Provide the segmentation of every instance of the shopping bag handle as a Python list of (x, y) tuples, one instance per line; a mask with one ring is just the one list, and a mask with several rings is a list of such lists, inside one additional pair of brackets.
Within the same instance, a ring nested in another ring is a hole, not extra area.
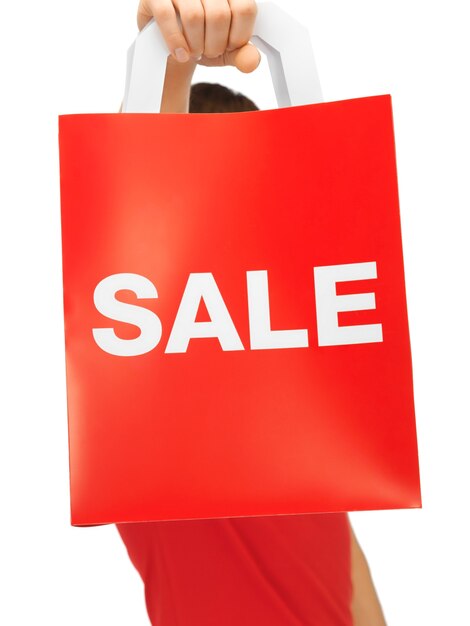
[[(252, 36), (250, 41), (266, 54), (273, 83), (278, 106), (284, 107), (322, 102), (322, 94), (309, 33), (307, 28), (273, 2), (259, 2), (257, 15)], [(138, 35), (136, 39), (128, 51), (126, 83), (122, 111), (134, 113), (152, 113), (160, 110), (167, 60), (169, 51), (162, 34), (155, 21), (151, 20)]]

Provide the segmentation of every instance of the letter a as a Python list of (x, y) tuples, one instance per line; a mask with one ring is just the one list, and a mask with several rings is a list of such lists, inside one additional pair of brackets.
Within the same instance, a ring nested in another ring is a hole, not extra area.
[[(237, 332), (212, 273), (193, 273), (189, 276), (165, 351), (167, 353), (181, 353), (186, 352), (191, 338), (202, 338), (217, 337), (223, 350), (226, 351), (245, 350)], [(207, 322), (195, 322), (201, 298), (203, 298), (209, 314), (211, 321)]]

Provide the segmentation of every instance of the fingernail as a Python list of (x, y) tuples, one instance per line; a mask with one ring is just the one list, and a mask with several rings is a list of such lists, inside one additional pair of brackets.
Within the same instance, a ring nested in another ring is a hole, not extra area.
[(189, 55), (187, 51), (183, 48), (177, 48), (176, 50), (175, 48), (175, 53), (176, 59), (180, 62), (187, 62), (189, 59)]

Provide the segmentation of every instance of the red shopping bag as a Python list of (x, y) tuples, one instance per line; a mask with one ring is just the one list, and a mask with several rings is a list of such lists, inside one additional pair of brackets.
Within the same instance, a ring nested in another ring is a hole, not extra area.
[[(391, 104), (389, 95), (326, 103), (302, 104), (273, 110), (226, 114), (157, 114), (61, 115), (60, 142), (63, 272), (72, 525), (86, 525), (118, 522), (420, 507), (420, 490)], [(260, 5), (256, 32), (262, 32), (263, 19), (272, 26), (272, 15)], [(291, 97), (295, 87), (283, 78), (275, 88)], [(137, 63), (138, 48), (131, 51), (130, 63)]]

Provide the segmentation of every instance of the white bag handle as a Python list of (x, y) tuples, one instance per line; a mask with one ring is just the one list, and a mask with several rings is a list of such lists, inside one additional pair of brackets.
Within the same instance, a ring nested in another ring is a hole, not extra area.
[[(267, 57), (278, 106), (283, 107), (317, 103), (323, 100), (309, 33), (305, 27), (273, 2), (259, 2), (257, 15), (251, 40)], [(170, 53), (162, 34), (155, 21), (151, 20), (139, 34), (128, 52), (126, 83), (122, 111), (149, 113), (160, 111), (167, 59)]]

